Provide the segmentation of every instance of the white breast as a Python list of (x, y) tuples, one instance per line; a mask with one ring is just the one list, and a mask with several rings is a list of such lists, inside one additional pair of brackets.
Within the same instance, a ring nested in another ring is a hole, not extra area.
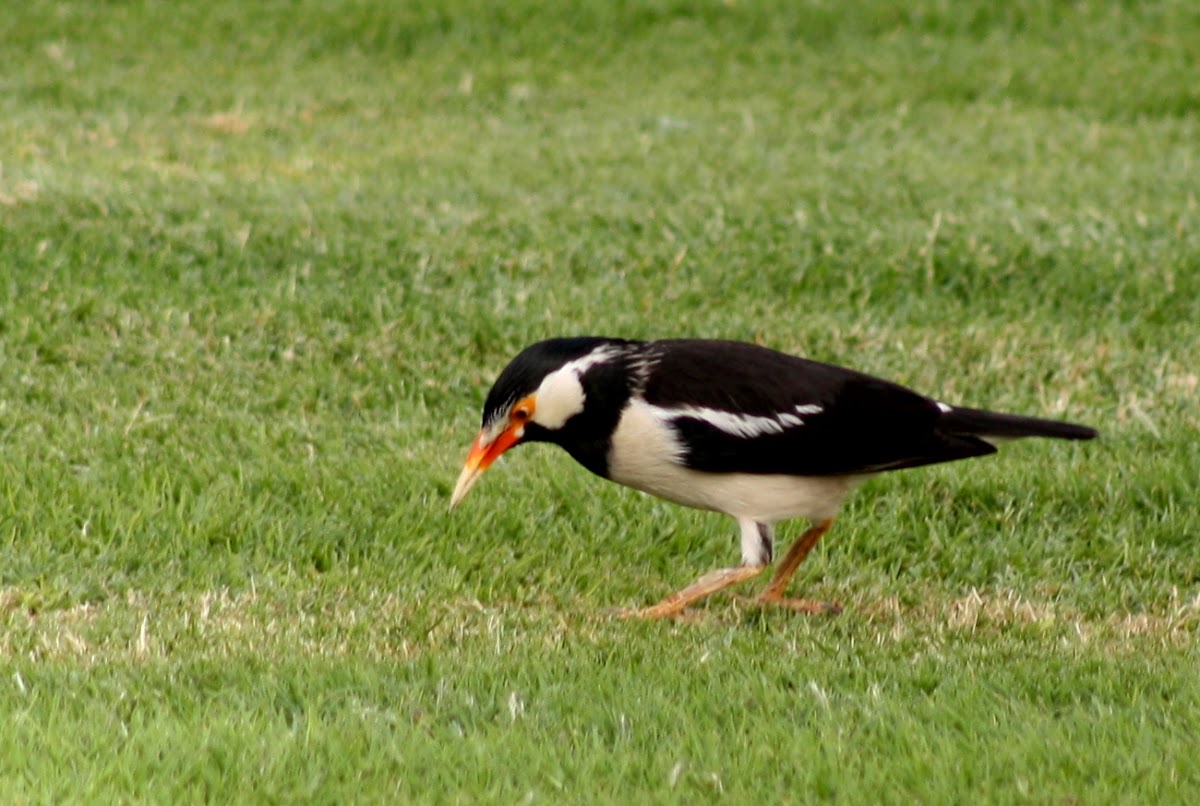
[(723, 512), (735, 517), (769, 523), (796, 517), (815, 519), (833, 518), (847, 494), (868, 476), (840, 476), (822, 477), (733, 473), (709, 473), (689, 469), (681, 463), (683, 450), (670, 426), (651, 405), (635, 397), (627, 406), (613, 435), (609, 458), (609, 475), (614, 481), (687, 506)]

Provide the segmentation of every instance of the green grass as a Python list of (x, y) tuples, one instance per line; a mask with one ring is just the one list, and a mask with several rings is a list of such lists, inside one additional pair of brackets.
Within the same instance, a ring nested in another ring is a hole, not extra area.
[[(1194, 802), (1200, 794), (1194, 737), (1200, 732), (1200, 520), (1195, 505), (1200, 468), (1200, 84), (1200, 14), (1190, 2), (644, 2), (636, 3), (104, 2), (30, 0), (0, 14), (0, 720), (0, 801), (633, 802)], [(796, 587), (847, 606), (838, 619), (751, 611), (717, 596), (688, 623), (624, 623), (611, 608), (647, 603), (737, 556), (734, 524), (601, 483), (551, 448), (522, 448), (494, 469), (452, 517), (445, 508), (489, 383), (508, 358), (529, 341), (569, 333), (743, 338), (888, 376), (949, 400), (1090, 422), (1104, 433), (1096, 444), (1010, 444), (998, 458), (885, 476), (866, 485), (799, 575)]]

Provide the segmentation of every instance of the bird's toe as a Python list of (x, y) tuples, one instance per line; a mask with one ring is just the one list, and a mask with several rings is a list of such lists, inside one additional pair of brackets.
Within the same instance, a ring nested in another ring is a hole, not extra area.
[(763, 594), (748, 601), (759, 606), (770, 606), (786, 608), (796, 612), (815, 615), (840, 615), (843, 609), (840, 603), (778, 596)]

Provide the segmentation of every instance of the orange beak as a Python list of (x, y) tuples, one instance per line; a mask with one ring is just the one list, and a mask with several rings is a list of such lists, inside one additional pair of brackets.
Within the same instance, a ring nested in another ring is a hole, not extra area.
[(489, 441), (489, 430), (484, 428), (473, 443), (452, 495), (449, 509), (454, 509), (466, 496), (482, 474), (495, 460), (510, 448), (519, 442), (524, 433), (523, 424), (515, 423), (509, 425), (504, 431)]

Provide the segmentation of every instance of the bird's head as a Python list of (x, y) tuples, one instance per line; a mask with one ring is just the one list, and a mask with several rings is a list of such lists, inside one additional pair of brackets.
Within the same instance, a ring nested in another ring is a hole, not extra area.
[[(488, 395), (483, 410), (481, 430), (472, 445), (451, 497), (451, 509), (461, 502), (485, 470), (500, 456), (515, 445), (535, 441), (556, 442), (572, 449), (571, 435), (599, 387), (606, 396), (613, 391), (613, 383), (598, 381), (596, 376), (601, 368), (617, 369), (626, 341), (596, 337), (554, 338), (529, 346), (516, 356), (500, 374)], [(600, 405), (599, 409), (606, 410), (612, 406)]]

